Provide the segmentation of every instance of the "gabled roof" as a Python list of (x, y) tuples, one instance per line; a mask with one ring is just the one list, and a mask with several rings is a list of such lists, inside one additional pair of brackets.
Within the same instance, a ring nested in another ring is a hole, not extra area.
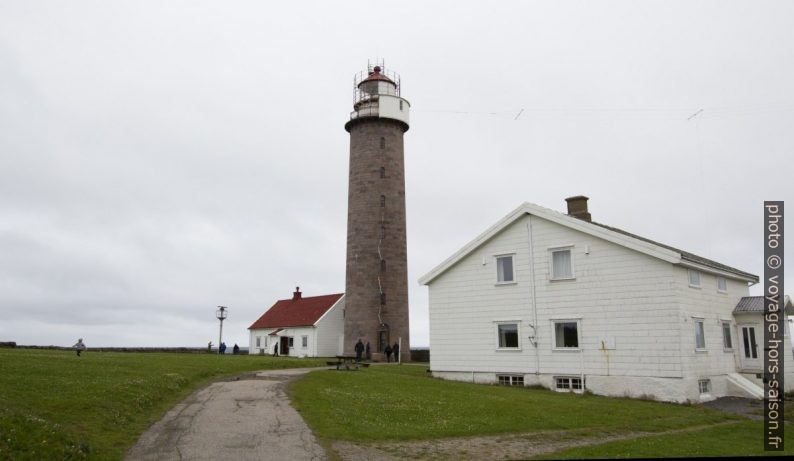
[(754, 283), (758, 283), (758, 276), (654, 241), (613, 227), (572, 217), (559, 212), (530, 203), (525, 202), (421, 278), (418, 282), (426, 285), (466, 256), (484, 244), (497, 234), (517, 220), (528, 214), (536, 216), (558, 224), (666, 261), (670, 263), (714, 273), (741, 280)]
[[(762, 296), (751, 296), (749, 297), (742, 297), (737, 304), (733, 312), (736, 313), (763, 313), (765, 309), (765, 298)], [(789, 315), (794, 314), (794, 306), (789, 296), (785, 295), (783, 304), (784, 310)]]
[(279, 300), (247, 329), (255, 329), (283, 328), (315, 325), (320, 318), (344, 296), (344, 293), (335, 294), (311, 297), (305, 297), (297, 299), (291, 299)]

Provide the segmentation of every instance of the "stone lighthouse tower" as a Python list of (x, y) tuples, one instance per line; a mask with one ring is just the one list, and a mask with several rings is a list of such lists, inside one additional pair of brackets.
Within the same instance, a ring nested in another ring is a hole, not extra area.
[(350, 134), (350, 157), (349, 170), (345, 317), (344, 322), (344, 353), (353, 353), (356, 342), (370, 343), (373, 356), (376, 360), (385, 358), (384, 348), (401, 341), (400, 355), (405, 362), (410, 356), (407, 274), (405, 191), (403, 136), (409, 127), (409, 102), (401, 97), (399, 76), (376, 65), (357, 75), (354, 80), (354, 106), (345, 128)]

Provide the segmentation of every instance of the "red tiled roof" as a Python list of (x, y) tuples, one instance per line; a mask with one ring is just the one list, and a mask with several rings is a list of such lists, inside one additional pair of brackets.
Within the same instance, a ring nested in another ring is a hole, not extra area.
[(385, 75), (381, 73), (381, 68), (377, 65), (372, 72), (368, 76), (358, 84), (360, 85), (370, 81), (385, 81), (394, 84), (394, 81)]
[(302, 298), (297, 300), (293, 299), (279, 300), (248, 328), (250, 329), (283, 328), (287, 327), (308, 326), (314, 325), (344, 294), (341, 293), (328, 295)]

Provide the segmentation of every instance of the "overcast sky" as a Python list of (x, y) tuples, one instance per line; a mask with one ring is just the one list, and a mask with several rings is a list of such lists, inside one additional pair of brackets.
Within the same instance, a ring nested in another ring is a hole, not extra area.
[[(427, 290), (416, 280), (525, 200), (564, 212), (566, 196), (588, 194), (593, 219), (758, 274), (763, 275), (763, 200), (794, 200), (794, 2), (668, 1), (429, 2), (89, 1), (0, 1), (0, 342), (70, 345), (80, 336), (91, 346), (201, 346), (217, 339), (216, 304), (231, 307), (224, 328), (226, 344), (248, 345), (247, 327), (278, 299), (289, 297), (297, 284), (307, 296), (344, 291), (349, 138), (343, 127), (353, 106), (353, 75), (378, 57), (402, 76), (403, 96), (412, 103), (411, 127), (405, 138), (411, 332), (413, 346), (428, 345)], [(785, 280), (792, 291), (794, 267)]]

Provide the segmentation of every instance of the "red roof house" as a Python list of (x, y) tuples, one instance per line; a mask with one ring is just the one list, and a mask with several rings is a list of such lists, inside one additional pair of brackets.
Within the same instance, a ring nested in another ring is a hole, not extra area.
[(275, 353), (278, 344), (278, 355), (303, 356), (333, 356), (338, 354), (339, 337), (343, 334), (344, 293), (307, 297), (303, 297), (298, 286), (291, 299), (279, 300), (250, 326), (250, 345), (249, 350), (251, 354)]

